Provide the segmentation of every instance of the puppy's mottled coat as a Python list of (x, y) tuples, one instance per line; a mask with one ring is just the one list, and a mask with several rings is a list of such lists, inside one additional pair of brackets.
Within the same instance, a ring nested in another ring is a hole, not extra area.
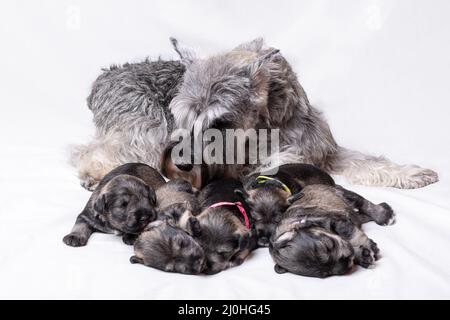
[(120, 166), (107, 174), (100, 182), (83, 210), (79, 215), (73, 228), (70, 234), (66, 235), (63, 240), (69, 246), (85, 246), (92, 233), (98, 231), (106, 233), (110, 233), (121, 234), (125, 243), (132, 244), (137, 236), (145, 227), (149, 223), (157, 218), (156, 209), (156, 195), (154, 190), (162, 186), (165, 182), (162, 176), (154, 169), (145, 164), (133, 163)]

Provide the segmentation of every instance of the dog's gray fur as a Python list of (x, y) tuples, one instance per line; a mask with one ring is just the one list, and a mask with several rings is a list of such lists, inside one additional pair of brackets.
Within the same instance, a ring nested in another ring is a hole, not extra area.
[(93, 113), (96, 130), (95, 138), (89, 144), (76, 146), (72, 149), (71, 162), (77, 169), (81, 184), (89, 190), (93, 190), (104, 175), (118, 165), (131, 162), (142, 162), (156, 168), (160, 167), (160, 155), (169, 138), (174, 126), (173, 118), (168, 109), (168, 105), (177, 92), (180, 83), (185, 70), (184, 66), (178, 61), (166, 61), (160, 60), (151, 62), (147, 60), (140, 63), (125, 64), (121, 66), (113, 66), (108, 69), (104, 69), (102, 74), (93, 83), (91, 92), (87, 100), (88, 107)]
[[(339, 147), (332, 136), (329, 126), (320, 112), (311, 106), (305, 93), (290, 65), (277, 50), (265, 46), (262, 39), (257, 39), (248, 43), (243, 44), (231, 51), (204, 59), (195, 58), (195, 54), (179, 44), (176, 40), (172, 40), (175, 49), (180, 55), (187, 69), (179, 92), (170, 104), (170, 109), (174, 115), (176, 126), (197, 132), (210, 128), (214, 128), (217, 122), (228, 124), (229, 128), (280, 128), (280, 152), (262, 161), (261, 166), (272, 167), (287, 163), (299, 162), (313, 164), (331, 173), (342, 174), (353, 183), (369, 185), (388, 186), (403, 188), (419, 188), (438, 181), (438, 176), (434, 171), (414, 166), (401, 166), (381, 157), (369, 156)], [(183, 59), (186, 54), (189, 59)]]
[(84, 209), (78, 216), (70, 234), (66, 235), (63, 240), (68, 246), (84, 246), (93, 232), (99, 231), (101, 232), (119, 234), (123, 236), (123, 241), (127, 244), (132, 244), (138, 235), (145, 227), (149, 223), (157, 218), (156, 208), (156, 195), (154, 190), (162, 186), (165, 182), (162, 176), (154, 169), (144, 164), (132, 163), (120, 166), (107, 174), (100, 182), (90, 198)]
[(361, 229), (361, 224), (370, 221), (375, 221), (381, 225), (391, 224), (394, 220), (394, 214), (390, 206), (385, 203), (377, 205), (372, 203), (358, 195), (339, 186), (333, 186), (316, 184), (307, 186), (292, 199), (293, 203), (282, 217), (271, 239), (270, 252), (276, 264), (275, 271), (279, 273), (290, 272), (301, 275), (317, 277), (325, 277), (333, 275), (341, 275), (350, 271), (354, 263), (369, 268), (378, 258), (379, 250), (375, 242), (368, 238)]

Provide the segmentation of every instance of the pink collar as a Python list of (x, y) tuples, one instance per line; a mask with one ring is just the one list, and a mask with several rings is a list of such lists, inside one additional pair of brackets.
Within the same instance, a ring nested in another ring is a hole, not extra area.
[(222, 206), (236, 206), (239, 210), (243, 216), (244, 218), (245, 225), (247, 229), (250, 229), (250, 226), (249, 219), (243, 206), (241, 202), (237, 201), (239, 202), (219, 202), (214, 204), (210, 206), (210, 208), (214, 208)]

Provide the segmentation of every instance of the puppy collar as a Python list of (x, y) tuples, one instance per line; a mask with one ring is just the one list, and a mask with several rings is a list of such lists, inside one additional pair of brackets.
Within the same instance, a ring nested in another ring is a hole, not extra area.
[(246, 212), (244, 207), (243, 207), (242, 203), (238, 201), (239, 202), (219, 202), (214, 204), (210, 206), (210, 208), (214, 208), (222, 206), (236, 206), (239, 210), (243, 216), (244, 218), (245, 225), (247, 229), (250, 229), (250, 226), (249, 219)]
[(266, 183), (268, 181), (276, 181), (280, 183), (282, 187), (283, 190), (289, 193), (290, 196), (292, 193), (289, 187), (285, 184), (279, 180), (271, 177), (261, 175), (261, 176), (256, 177), (256, 179), (257, 183), (262, 184)]

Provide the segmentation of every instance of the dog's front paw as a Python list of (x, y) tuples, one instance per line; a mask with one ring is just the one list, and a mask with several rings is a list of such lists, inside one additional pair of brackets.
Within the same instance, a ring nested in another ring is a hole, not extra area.
[(409, 170), (408, 175), (401, 183), (400, 188), (409, 189), (421, 188), (439, 181), (438, 175), (435, 171), (414, 166)]
[(379, 250), (376, 243), (373, 241), (369, 239), (369, 242), (365, 245), (361, 245), (356, 251), (355, 261), (356, 263), (364, 268), (370, 268), (375, 262), (375, 261), (379, 259)]
[(88, 238), (82, 235), (75, 233), (70, 233), (63, 238), (63, 242), (67, 245), (69, 246), (76, 247), (84, 246), (87, 244), (88, 240)]

